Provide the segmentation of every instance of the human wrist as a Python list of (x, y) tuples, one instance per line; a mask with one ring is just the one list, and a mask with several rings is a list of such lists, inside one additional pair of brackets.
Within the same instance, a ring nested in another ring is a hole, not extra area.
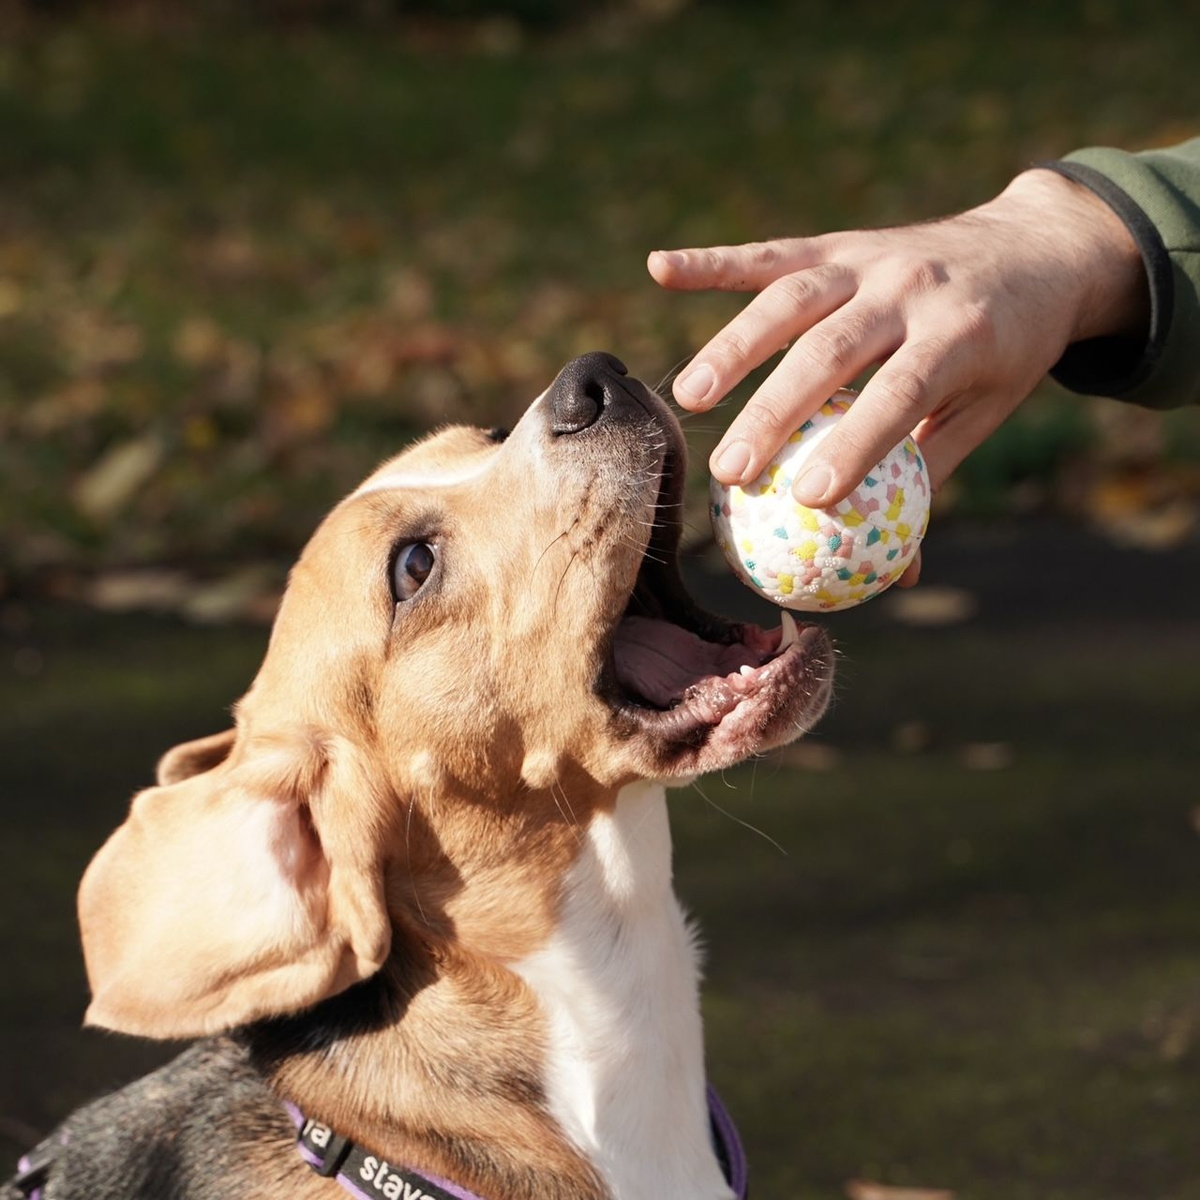
[(1108, 203), (1088, 187), (1049, 168), (1035, 168), (1018, 175), (992, 204), (1021, 211), (1031, 235), (1052, 241), (1047, 250), (1067, 277), (1069, 302), (1068, 343), (1103, 337), (1146, 338), (1149, 324), (1149, 287), (1141, 250), (1127, 225)]

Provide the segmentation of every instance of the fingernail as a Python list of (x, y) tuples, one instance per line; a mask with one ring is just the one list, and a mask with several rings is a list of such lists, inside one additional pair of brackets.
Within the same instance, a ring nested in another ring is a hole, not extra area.
[(800, 474), (793, 484), (793, 494), (797, 501), (810, 507), (818, 507), (832, 486), (833, 480), (831, 469), (825, 463), (815, 463)]
[(701, 401), (710, 393), (715, 381), (715, 373), (708, 364), (702, 363), (691, 368), (677, 379), (675, 385), (675, 390), (693, 401)]
[(721, 476), (734, 482), (740, 481), (749, 465), (751, 455), (749, 445), (740, 441), (736, 441), (718, 449), (715, 459), (715, 472)]
[(680, 251), (673, 251), (655, 250), (654, 254), (658, 256), (668, 265), (674, 267), (678, 267), (684, 265), (685, 257)]

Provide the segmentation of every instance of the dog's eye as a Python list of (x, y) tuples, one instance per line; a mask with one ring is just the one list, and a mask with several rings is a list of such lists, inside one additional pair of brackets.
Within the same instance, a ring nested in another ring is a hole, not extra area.
[(405, 601), (411, 599), (422, 586), (433, 569), (436, 560), (433, 547), (424, 542), (407, 544), (401, 547), (394, 561), (392, 572), (392, 581), (394, 596), (397, 601)]
[(496, 427), (489, 430), (486, 435), (491, 442), (498, 443), (503, 443), (508, 437), (510, 432), (507, 428)]

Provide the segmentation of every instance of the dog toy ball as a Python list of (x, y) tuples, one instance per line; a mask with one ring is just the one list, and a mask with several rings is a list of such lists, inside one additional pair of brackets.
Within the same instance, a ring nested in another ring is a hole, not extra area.
[(926, 463), (911, 436), (883, 458), (848, 498), (830, 509), (811, 509), (794, 501), (790, 487), (809, 456), (854, 402), (855, 394), (842, 389), (793, 435), (758, 478), (743, 488), (711, 481), (711, 515), (715, 536), (733, 570), (747, 585), (780, 607), (806, 611), (832, 611), (853, 607), (881, 593), (901, 575), (916, 555), (928, 523), (931, 489)]

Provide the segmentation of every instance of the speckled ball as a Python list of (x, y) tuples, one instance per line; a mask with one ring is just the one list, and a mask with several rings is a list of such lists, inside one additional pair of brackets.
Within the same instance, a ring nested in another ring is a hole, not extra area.
[(916, 555), (928, 523), (931, 492), (928, 469), (911, 436), (881, 460), (847, 499), (830, 509), (811, 509), (794, 501), (790, 487), (809, 456), (856, 399), (853, 392), (839, 391), (793, 435), (757, 479), (744, 488), (711, 481), (711, 517), (716, 538), (733, 570), (748, 586), (779, 606), (802, 611), (833, 611), (853, 607), (881, 593), (901, 575)]

